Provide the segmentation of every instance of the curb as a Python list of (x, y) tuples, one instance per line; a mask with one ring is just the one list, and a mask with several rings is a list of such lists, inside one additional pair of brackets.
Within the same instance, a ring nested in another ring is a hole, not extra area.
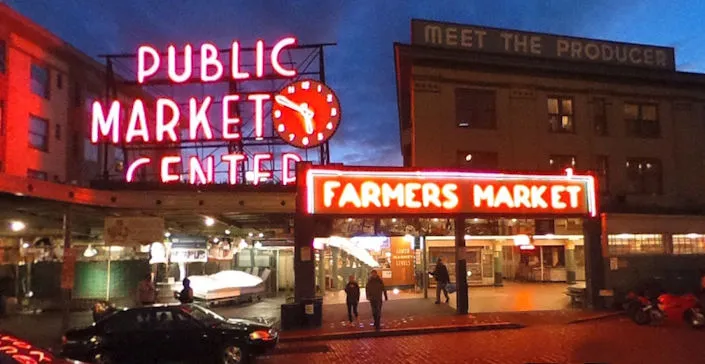
[(352, 331), (305, 336), (304, 335), (287, 337), (288, 336), (280, 337), (278, 342), (285, 343), (307, 341), (338, 340), (366, 338), (389, 337), (398, 336), (421, 335), (439, 333), (465, 332), (516, 329), (524, 328), (526, 326), (520, 324), (505, 322), (485, 324), (457, 325), (437, 326), (393, 329), (374, 331)]
[(625, 312), (623, 311), (619, 311), (615, 312), (612, 312), (590, 316), (569, 321), (565, 324), (577, 324), (579, 323), (595, 321), (603, 319), (615, 317), (620, 316), (625, 314)]

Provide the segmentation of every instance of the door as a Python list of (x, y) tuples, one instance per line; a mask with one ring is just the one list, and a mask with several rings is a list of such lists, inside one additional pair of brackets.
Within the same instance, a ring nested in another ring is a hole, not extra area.
[(155, 326), (161, 331), (164, 339), (162, 344), (166, 346), (163, 349), (170, 361), (179, 362), (187, 361), (197, 363), (202, 363), (209, 362), (215, 352), (211, 344), (215, 341), (210, 335), (206, 327), (201, 323), (195, 320), (190, 316), (185, 314), (175, 307), (165, 307), (156, 310), (156, 314), (158, 325)]

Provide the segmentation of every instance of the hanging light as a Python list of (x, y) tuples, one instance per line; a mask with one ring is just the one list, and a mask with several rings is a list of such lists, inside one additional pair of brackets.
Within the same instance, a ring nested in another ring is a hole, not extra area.
[(96, 256), (98, 252), (97, 249), (93, 248), (91, 244), (90, 243), (83, 253), (83, 256), (89, 258)]
[(248, 247), (248, 243), (243, 239), (242, 238), (238, 246), (240, 250), (241, 249), (244, 249)]
[(204, 220), (204, 224), (209, 227), (214, 225), (215, 224), (215, 220), (211, 217), (206, 217)]
[(217, 238), (217, 237), (213, 239), (213, 243), (218, 243), (220, 241), (219, 238)]
[(169, 238), (171, 235), (171, 233), (167, 231), (167, 232), (164, 233), (164, 237), (167, 238)]
[(10, 226), (11, 231), (16, 232), (18, 232), (23, 230), (26, 228), (26, 224), (24, 222), (15, 220), (17, 221), (11, 221)]
[(232, 232), (228, 229), (227, 229), (223, 232), (227, 235), (230, 235), (231, 233)]
[(262, 248), (262, 243), (258, 241), (256, 243), (255, 241), (254, 247), (258, 249)]

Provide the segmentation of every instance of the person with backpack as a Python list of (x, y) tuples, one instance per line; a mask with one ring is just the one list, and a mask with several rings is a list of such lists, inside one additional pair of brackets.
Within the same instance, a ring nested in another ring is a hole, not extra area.
[(178, 298), (180, 302), (180, 303), (184, 304), (193, 303), (194, 299), (193, 298), (193, 290), (190, 286), (190, 281), (188, 278), (184, 278), (183, 282), (181, 283), (183, 284), (183, 288), (180, 292)]

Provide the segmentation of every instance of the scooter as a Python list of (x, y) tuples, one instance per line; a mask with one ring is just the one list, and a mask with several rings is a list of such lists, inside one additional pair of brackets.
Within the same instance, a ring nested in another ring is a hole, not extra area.
[(676, 318), (680, 317), (690, 326), (697, 329), (705, 328), (705, 316), (702, 305), (696, 296), (692, 294), (677, 295), (666, 293), (651, 298), (631, 292), (627, 295), (627, 301), (625, 309), (628, 315), (633, 321), (639, 325), (659, 325), (668, 317)]

